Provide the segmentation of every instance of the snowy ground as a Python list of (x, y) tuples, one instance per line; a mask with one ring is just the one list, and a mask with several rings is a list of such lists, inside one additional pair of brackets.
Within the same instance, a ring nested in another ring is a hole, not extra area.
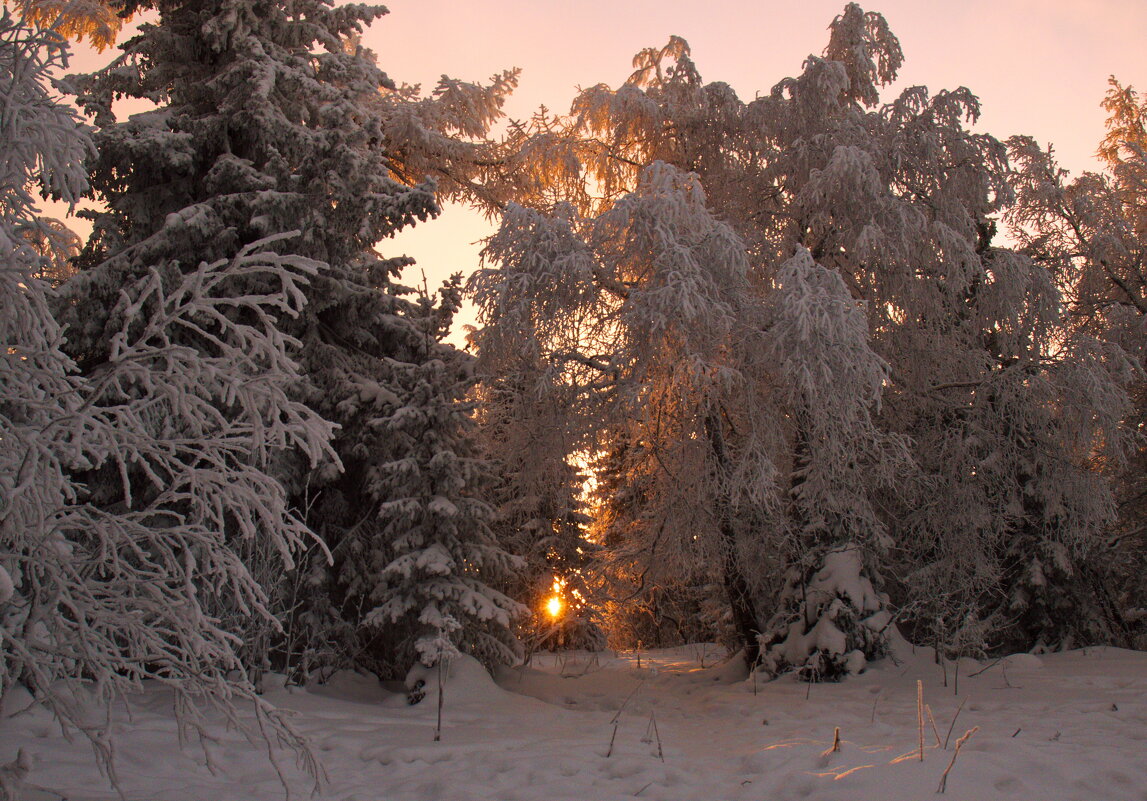
[[(978, 725), (950, 771), (945, 798), (975, 801), (1009, 799), (1147, 800), (1147, 654), (1106, 648), (1042, 656), (1016, 656), (990, 666), (963, 661), (956, 693), (954, 665), (948, 664), (948, 684), (927, 650), (903, 647), (900, 654), (839, 685), (811, 685), (785, 679), (766, 684), (729, 680), (729, 669), (714, 666), (717, 647), (685, 646), (637, 655), (542, 655), (527, 668), (507, 670), (496, 685), (472, 663), (457, 664), (445, 688), (443, 741), (433, 742), (437, 694), (432, 676), (426, 700), (414, 707), (363, 677), (340, 675), (324, 687), (272, 693), (273, 701), (294, 712), (296, 725), (309, 735), (326, 766), (330, 779), (317, 798), (368, 801), (598, 801), (639, 798), (694, 801), (810, 799), (852, 801), (934, 798), (959, 736)], [(132, 720), (116, 724), (119, 769), (126, 798), (142, 801), (259, 801), (284, 798), (283, 789), (260, 749), (223, 729), (211, 748), (220, 767), (214, 776), (202, 768), (197, 746), (179, 750), (165, 699), (158, 693), (134, 699)], [(47, 718), (27, 712), (0, 724), (0, 759), (7, 763), (22, 745), (35, 762), (27, 783), (51, 792), (29, 791), (25, 799), (117, 799), (96, 770), (87, 745), (65, 741)], [(936, 723), (926, 722), (924, 761), (918, 757), (917, 680)], [(300, 777), (292, 796), (305, 800), (311, 787)], [(829, 751), (838, 726), (840, 751)]]

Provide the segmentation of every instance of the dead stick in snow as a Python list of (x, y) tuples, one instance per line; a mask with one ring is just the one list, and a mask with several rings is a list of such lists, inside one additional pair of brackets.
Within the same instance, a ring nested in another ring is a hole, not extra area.
[(969, 677), (976, 677), (990, 669), (996, 665), (1003, 661), (1004, 657), (999, 657), (988, 664), (980, 670), (973, 673), (969, 674)]
[(832, 746), (821, 754), (822, 757), (828, 757), (831, 753), (839, 752), (840, 748), (840, 727), (834, 727), (834, 734)]
[(917, 702), (918, 724), (919, 761), (924, 761), (924, 712), (922, 680), (917, 680)]
[(955, 723), (961, 711), (968, 699), (966, 697), (961, 703), (957, 709), (946, 735), (943, 748), (946, 751), (951, 734), (954, 728)]
[(630, 700), (642, 686), (645, 680), (640, 680), (630, 693), (628, 694), (610, 722), (610, 723), (615, 724), (617, 723), (622, 712)]
[(936, 742), (936, 746), (939, 747), (941, 743), (938, 733), (937, 726), (931, 709), (929, 705), (925, 704), (925, 710), (929, 721), (933, 730)]
[(940, 780), (937, 791), (938, 795), (944, 793), (946, 788), (946, 781), (949, 774), (963, 745), (980, 728), (976, 726), (966, 732), (962, 737), (957, 740), (952, 758), (949, 764), (943, 773)]
[(443, 678), (442, 657), (440, 653), (437, 667), (438, 677), (438, 691), (437, 720), (434, 738), (434, 742), (439, 742), (441, 737), (443, 702)]
[(658, 726), (656, 720), (655, 715), (651, 710), (651, 719), (654, 736), (656, 737), (657, 747), (657, 755), (661, 762), (665, 763), (662, 746), (662, 742), (659, 733)]

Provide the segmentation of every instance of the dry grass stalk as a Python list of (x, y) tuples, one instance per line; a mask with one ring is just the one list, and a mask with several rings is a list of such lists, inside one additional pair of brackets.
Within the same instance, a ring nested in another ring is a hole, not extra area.
[(936, 742), (936, 746), (939, 747), (941, 743), (938, 732), (937, 726), (931, 709), (929, 705), (925, 704), (925, 711), (928, 719), (933, 730)]
[(655, 735), (657, 746), (657, 757), (664, 763), (665, 759), (664, 758), (661, 737), (660, 739), (659, 731), (654, 713), (651, 711), (651, 721), (654, 737)]
[(956, 721), (968, 699), (966, 698), (961, 703), (957, 709), (951, 723), (944, 741), (943, 749), (947, 750), (948, 743)]
[(924, 710), (922, 680), (917, 680), (917, 704), (919, 755), (919, 761), (924, 761)]
[(827, 757), (831, 754), (840, 751), (840, 727), (834, 727), (834, 734), (832, 746), (821, 754), (822, 757)]
[(444, 698), (444, 691), (443, 686), (444, 682), (443, 671), (443, 660), (440, 653), (437, 666), (438, 672), (438, 688), (437, 721), (433, 740), (438, 743), (441, 739), (442, 721), (442, 717)]
[(954, 752), (949, 764), (942, 774), (936, 793), (941, 794), (945, 792), (947, 778), (963, 745), (973, 734), (979, 730), (978, 725), (969, 730), (961, 737), (956, 741)]

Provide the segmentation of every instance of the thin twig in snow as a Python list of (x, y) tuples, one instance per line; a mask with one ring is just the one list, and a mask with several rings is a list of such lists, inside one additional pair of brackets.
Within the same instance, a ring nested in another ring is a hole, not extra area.
[(621, 714), (630, 700), (641, 687), (645, 681), (641, 679), (626, 697), (621, 705), (609, 723), (614, 724), (617, 723)]
[(996, 659), (981, 669), (973, 673), (969, 674), (969, 677), (975, 677), (985, 672), (1001, 662), (1004, 657), (1001, 657)]
[(918, 679), (917, 684), (917, 711), (918, 723), (919, 761), (924, 761), (924, 711), (922, 681)]
[(925, 709), (929, 721), (930, 721), (934, 734), (936, 742), (936, 746), (940, 747), (940, 740), (935, 720), (930, 706), (926, 704)]
[(949, 764), (943, 773), (941, 777), (937, 791), (938, 795), (944, 793), (946, 788), (946, 781), (949, 774), (963, 745), (980, 728), (976, 726), (966, 732), (962, 737), (957, 740), (952, 758)]
[(966, 697), (961, 703), (957, 709), (949, 728), (945, 739), (943, 748), (946, 752), (950, 737), (957, 719), (961, 711), (968, 699)]
[(606, 756), (606, 758), (611, 757), (618, 727), (616, 721), (613, 725), (613, 730), (610, 741)]

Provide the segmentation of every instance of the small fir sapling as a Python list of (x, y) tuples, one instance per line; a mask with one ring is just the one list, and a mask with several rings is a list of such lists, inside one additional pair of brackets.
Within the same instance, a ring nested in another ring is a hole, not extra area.
[(799, 572), (793, 572), (781, 596), (781, 609), (766, 630), (773, 633), (763, 649), (761, 666), (770, 676), (793, 669), (806, 681), (838, 680), (848, 675), (862, 672), (869, 661), (883, 656), (887, 650), (886, 627), (890, 615), (884, 608), (884, 601), (862, 574), (862, 558), (857, 548), (847, 547), (825, 553), (822, 567), (808, 580), (803, 580)]

